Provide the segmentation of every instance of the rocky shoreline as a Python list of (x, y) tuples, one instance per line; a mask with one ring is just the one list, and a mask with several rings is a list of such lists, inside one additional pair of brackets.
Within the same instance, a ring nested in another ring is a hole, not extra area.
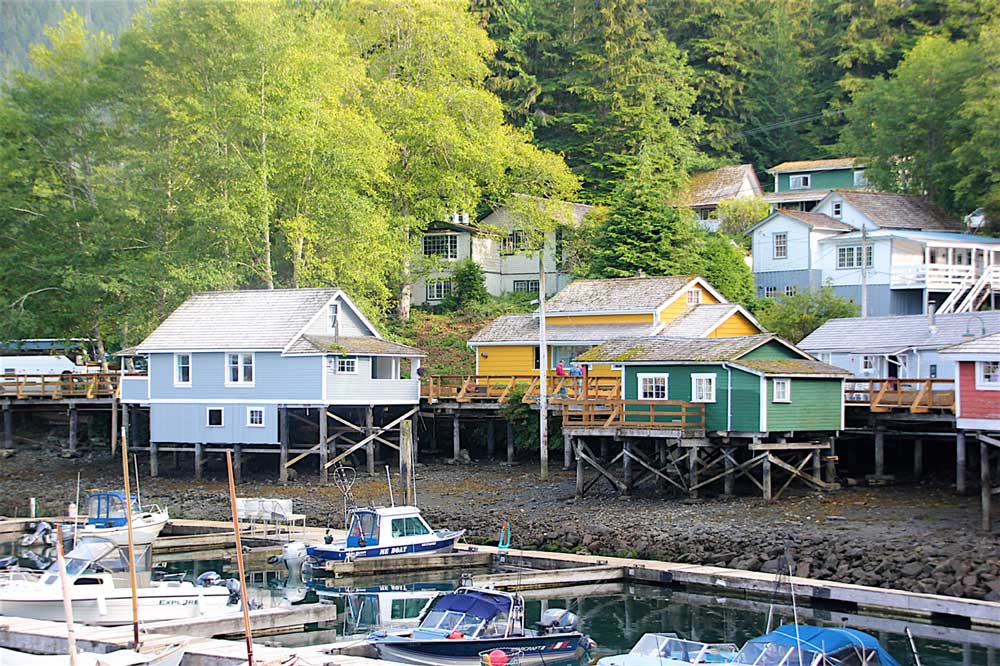
[[(516, 548), (627, 556), (668, 561), (704, 564), (755, 571), (786, 573), (786, 557), (795, 575), (858, 584), (995, 601), (1000, 601), (1000, 536), (977, 532), (976, 498), (960, 498), (948, 487), (930, 485), (850, 489), (828, 494), (802, 492), (769, 504), (754, 496), (693, 500), (646, 496), (623, 498), (606, 491), (575, 500), (572, 472), (556, 471), (547, 483), (538, 483), (533, 465), (472, 464), (463, 466), (421, 465), (418, 474), (418, 501), (431, 525), (466, 529), (468, 542), (494, 544), (503, 521), (511, 522)], [(0, 513), (24, 515), (27, 497), (36, 497), (43, 508), (57, 512), (75, 492), (76, 476), (80, 471), (84, 490), (113, 488), (121, 483), (115, 462), (104, 453), (91, 453), (77, 460), (50, 460), (52, 469), (41, 473), (26, 454), (4, 459), (0, 470)], [(219, 479), (196, 482), (184, 478), (187, 469), (168, 470), (165, 478), (142, 480), (143, 500), (168, 505), (173, 517), (223, 519), (228, 516), (228, 492)], [(240, 485), (239, 495), (294, 498), (297, 511), (307, 514), (309, 524), (342, 526), (342, 495), (336, 487), (319, 485), (314, 477), (302, 477), (287, 485), (255, 480)], [(359, 480), (354, 494), (360, 503), (386, 503), (386, 481), (377, 477)]]

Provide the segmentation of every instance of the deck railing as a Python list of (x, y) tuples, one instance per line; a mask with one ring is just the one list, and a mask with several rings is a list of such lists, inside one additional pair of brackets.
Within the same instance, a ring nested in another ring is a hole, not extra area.
[(0, 375), (0, 396), (7, 398), (28, 399), (103, 398), (118, 397), (120, 382), (120, 373), (66, 373), (57, 375), (22, 375), (14, 374)]
[(705, 426), (705, 410), (703, 404), (680, 401), (650, 401), (611, 399), (594, 399), (590, 400), (565, 400), (561, 402), (563, 406), (563, 428), (608, 428), (613, 427), (644, 428), (663, 428), (689, 430), (702, 430)]
[(868, 406), (872, 412), (885, 412), (906, 409), (914, 413), (928, 413), (932, 410), (946, 410), (955, 411), (955, 381), (951, 379), (854, 378), (845, 382), (845, 404), (849, 406)]
[[(431, 402), (452, 401), (461, 403), (488, 402), (506, 403), (514, 394), (522, 394), (522, 403), (534, 403), (539, 401), (541, 378), (537, 375), (433, 375), (426, 378), (421, 387), (421, 395)], [(619, 395), (621, 390), (620, 378), (593, 376), (584, 377), (558, 376), (551, 374), (546, 378), (546, 395), (553, 402), (594, 398), (613, 398)]]

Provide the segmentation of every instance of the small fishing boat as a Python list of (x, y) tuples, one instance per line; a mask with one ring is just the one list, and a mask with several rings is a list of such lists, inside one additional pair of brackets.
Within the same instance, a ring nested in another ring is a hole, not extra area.
[(551, 608), (545, 612), (535, 629), (524, 628), (524, 600), (520, 595), (488, 589), (461, 587), (453, 592), (440, 596), (423, 617), (418, 627), (407, 633), (391, 634), (381, 631), (372, 633), (368, 640), (382, 659), (422, 666), (479, 666), (482, 653), (498, 650), (517, 654), (520, 666), (533, 666), (581, 657), (592, 641), (576, 629), (577, 617), (567, 610)]
[[(72, 610), (76, 621), (86, 624), (112, 626), (133, 622), (131, 588), (128, 581), (128, 549), (104, 538), (85, 537), (66, 556), (66, 572), (72, 592)], [(227, 615), (240, 612), (239, 586), (223, 581), (216, 575), (211, 578), (202, 576), (203, 584), (174, 580), (150, 581), (151, 546), (147, 544), (136, 551), (136, 569), (141, 581), (137, 591), (139, 613), (145, 622), (165, 620)], [(12, 572), (0, 585), (0, 614), (45, 620), (66, 621), (59, 572), (55, 566), (41, 572)]]
[(876, 638), (864, 632), (846, 628), (831, 628), (792, 624), (781, 626), (771, 632), (747, 642), (731, 662), (732, 666), (828, 666), (846, 664), (889, 666), (899, 666), (898, 662), (884, 649)]
[[(79, 527), (77, 537), (88, 536), (96, 536), (106, 538), (119, 545), (128, 545), (128, 529), (124, 493), (118, 492), (91, 493), (85, 498), (84, 505), (87, 511), (86, 523)], [(135, 545), (152, 544), (169, 520), (168, 511), (155, 505), (148, 509), (144, 509), (136, 498), (132, 496), (131, 503), (133, 538)]]
[(351, 513), (346, 541), (309, 546), (307, 552), (312, 566), (321, 565), (327, 561), (342, 561), (373, 557), (390, 557), (419, 554), (435, 554), (451, 552), (457, 540), (464, 535), (464, 531), (432, 530), (415, 506), (395, 506), (360, 508), (354, 509)]
[[(75, 661), (78, 666), (178, 666), (185, 655), (185, 646), (177, 644), (168, 646), (158, 650), (145, 652), (123, 649), (107, 653), (77, 652)], [(69, 654), (31, 654), (0, 647), (0, 666), (31, 666), (70, 665)]]
[(738, 651), (737, 645), (729, 643), (706, 643), (698, 641), (683, 639), (672, 633), (647, 633), (642, 636), (629, 653), (604, 657), (598, 660), (598, 666), (684, 666), (688, 664), (723, 664), (732, 662)]

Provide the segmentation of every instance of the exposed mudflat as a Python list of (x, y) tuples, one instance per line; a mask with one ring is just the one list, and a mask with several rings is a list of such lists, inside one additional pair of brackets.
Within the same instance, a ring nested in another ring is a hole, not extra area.
[[(756, 496), (694, 500), (645, 494), (632, 498), (621, 497), (602, 482), (584, 499), (574, 499), (574, 473), (554, 467), (549, 482), (539, 482), (536, 465), (527, 462), (511, 466), (494, 463), (459, 465), (434, 464), (418, 466), (417, 501), (434, 527), (467, 528), (467, 540), (482, 543), (496, 540), (503, 520), (512, 523), (515, 547), (614, 554), (769, 571), (778, 569), (780, 555), (787, 554), (796, 575), (949, 595), (1000, 600), (1000, 536), (980, 533), (978, 496), (959, 497), (947, 485), (924, 484), (845, 489), (825, 494), (790, 489), (778, 501), (768, 504)], [(74, 496), (77, 473), (81, 475), (83, 491), (121, 487), (120, 461), (103, 452), (90, 452), (77, 459), (65, 459), (23, 447), (14, 457), (0, 460), (0, 515), (26, 515), (29, 496), (35, 496), (45, 512), (60, 513)], [(167, 505), (173, 517), (223, 520), (230, 516), (224, 462), (214, 458), (206, 465), (206, 481), (193, 482), (189, 456), (174, 470), (169, 455), (162, 455), (161, 479), (146, 478), (147, 467), (140, 457), (143, 501)], [(307, 513), (310, 524), (342, 526), (343, 497), (336, 485), (321, 486), (315, 475), (303, 475), (286, 485), (260, 479), (273, 477), (276, 457), (254, 461), (269, 466), (256, 472), (245, 463), (246, 476), (257, 475), (239, 486), (238, 495), (294, 498), (297, 511)], [(360, 477), (353, 492), (359, 503), (388, 503), (385, 474), (372, 478)]]

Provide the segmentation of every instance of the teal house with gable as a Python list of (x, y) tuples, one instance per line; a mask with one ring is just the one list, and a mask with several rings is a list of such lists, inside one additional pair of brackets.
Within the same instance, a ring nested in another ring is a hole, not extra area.
[(849, 157), (831, 159), (790, 161), (779, 164), (766, 171), (774, 180), (773, 192), (765, 193), (764, 198), (771, 206), (772, 212), (778, 209), (805, 211), (810, 211), (833, 190), (841, 189), (861, 189), (867, 187), (864, 161), (858, 158)]
[(822, 362), (775, 335), (761, 334), (752, 336), (696, 339), (659, 336), (610, 340), (578, 357), (576, 362), (588, 366), (610, 364), (621, 372), (622, 400), (646, 403), (664, 402), (664, 418), (670, 419), (670, 404), (678, 401), (700, 405), (704, 408), (704, 428), (706, 436), (765, 438), (769, 436), (808, 433), (831, 433), (843, 429), (844, 411), (844, 381), (851, 373)]

